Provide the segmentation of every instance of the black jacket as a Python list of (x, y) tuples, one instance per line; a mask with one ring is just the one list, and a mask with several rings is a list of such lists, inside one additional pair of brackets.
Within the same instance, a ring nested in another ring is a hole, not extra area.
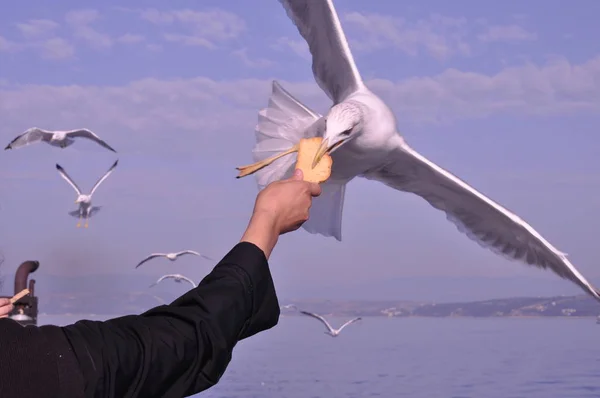
[(9, 318), (0, 319), (0, 398), (56, 397), (185, 397), (204, 390), (217, 383), (231, 360), (233, 348), (238, 341), (275, 326), (279, 318), (279, 306), (267, 261), (262, 251), (252, 243), (242, 242), (235, 246), (197, 286), (168, 305), (158, 306), (140, 315), (133, 315), (102, 321), (83, 320), (64, 327), (50, 325), (24, 327)]

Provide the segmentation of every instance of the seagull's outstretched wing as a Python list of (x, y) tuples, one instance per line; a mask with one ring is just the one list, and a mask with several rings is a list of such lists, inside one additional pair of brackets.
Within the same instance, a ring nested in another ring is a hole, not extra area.
[(335, 104), (343, 101), (348, 95), (364, 87), (364, 84), (356, 66), (332, 0), (280, 0), (290, 18), (297, 27), (299, 32), (307, 43), (313, 58), (312, 69), (317, 83)]
[(347, 326), (362, 319), (361, 317), (357, 317), (357, 318), (352, 319), (343, 324), (338, 330), (338, 332), (340, 332)]
[(116, 150), (109, 146), (105, 141), (101, 139), (95, 134), (91, 131), (87, 129), (77, 129), (66, 132), (66, 135), (73, 138), (76, 137), (86, 138), (92, 140), (96, 142), (102, 146), (116, 153)]
[(446, 213), (448, 220), (454, 223), (460, 231), (481, 245), (511, 260), (519, 260), (527, 264), (551, 270), (561, 277), (572, 281), (596, 299), (600, 300), (600, 291), (590, 284), (568, 260), (566, 254), (556, 249), (526, 222), (510, 211), (499, 205), (458, 178), (427, 159), (405, 144), (401, 144), (383, 168), (368, 172), (364, 177), (377, 180), (395, 189), (416, 194), (424, 199), (432, 206)]
[(163, 257), (167, 255), (164, 253), (154, 253), (144, 259), (139, 263), (137, 264), (135, 268), (137, 268), (143, 264), (144, 263), (154, 258), (163, 256)]
[(176, 257), (178, 257), (186, 254), (190, 254), (203, 257), (204, 258), (213, 261), (213, 259), (209, 257), (199, 253), (195, 251), (189, 250), (186, 250), (176, 253)]
[(81, 195), (81, 191), (79, 187), (77, 185), (70, 177), (62, 167), (58, 164), (56, 164), (56, 168), (58, 171), (61, 177), (69, 183), (74, 189), (78, 195)]
[(23, 133), (12, 140), (5, 148), (5, 150), (14, 149), (36, 143), (40, 141), (49, 142), (53, 134), (51, 131), (44, 130), (36, 127), (34, 127), (27, 130)]
[(104, 180), (111, 174), (118, 164), (118, 158), (114, 163), (109, 169), (95, 184), (92, 189), (90, 193), (90, 196), (92, 196), (95, 191)]
[(164, 275), (162, 276), (155, 282), (148, 287), (152, 287), (156, 285), (166, 278), (170, 277), (172, 275)]
[(189, 278), (182, 275), (178, 275), (178, 279), (187, 281), (187, 282), (191, 284), (194, 289), (197, 286), (195, 282)]
[(319, 315), (312, 313), (304, 311), (300, 311), (300, 313), (317, 319), (321, 321), (327, 328), (330, 332), (333, 332), (334, 330), (331, 326), (325, 319), (325, 318)]

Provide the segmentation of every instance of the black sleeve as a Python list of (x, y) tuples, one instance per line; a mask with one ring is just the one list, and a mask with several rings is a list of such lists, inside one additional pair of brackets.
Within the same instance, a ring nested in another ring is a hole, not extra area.
[(56, 326), (23, 326), (9, 318), (1, 318), (0, 323), (0, 398), (22, 398), (27, 397), (78, 398), (83, 397), (83, 381), (79, 372), (77, 362), (72, 350), (60, 328)]
[(84, 380), (86, 397), (184, 397), (204, 390), (217, 383), (231, 360), (233, 348), (238, 341), (275, 326), (279, 318), (279, 306), (267, 261), (262, 251), (252, 243), (242, 242), (235, 246), (205, 278), (194, 288), (168, 305), (156, 307), (140, 315), (126, 316), (105, 321), (81, 321), (62, 328), (75, 353)]

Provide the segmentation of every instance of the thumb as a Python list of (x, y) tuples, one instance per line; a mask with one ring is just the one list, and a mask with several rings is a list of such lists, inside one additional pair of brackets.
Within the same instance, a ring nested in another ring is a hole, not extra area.
[(294, 180), (303, 180), (303, 171), (300, 169), (295, 169), (294, 173), (291, 179)]

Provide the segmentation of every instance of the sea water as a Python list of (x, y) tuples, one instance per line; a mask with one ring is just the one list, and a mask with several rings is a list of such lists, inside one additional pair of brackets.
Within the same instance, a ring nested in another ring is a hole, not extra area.
[[(336, 339), (324, 334), (325, 328), (315, 319), (299, 316), (282, 316), (276, 327), (241, 342), (236, 346), (231, 363), (221, 380), (215, 387), (194, 396), (220, 398), (349, 398), (353, 397), (470, 398), (567, 398), (600, 397), (600, 327), (593, 318), (404, 318), (364, 317), (362, 321), (348, 326)], [(41, 316), (38, 323), (63, 325), (82, 319), (106, 319), (110, 316)], [(336, 328), (348, 319), (331, 317), (330, 323)]]

